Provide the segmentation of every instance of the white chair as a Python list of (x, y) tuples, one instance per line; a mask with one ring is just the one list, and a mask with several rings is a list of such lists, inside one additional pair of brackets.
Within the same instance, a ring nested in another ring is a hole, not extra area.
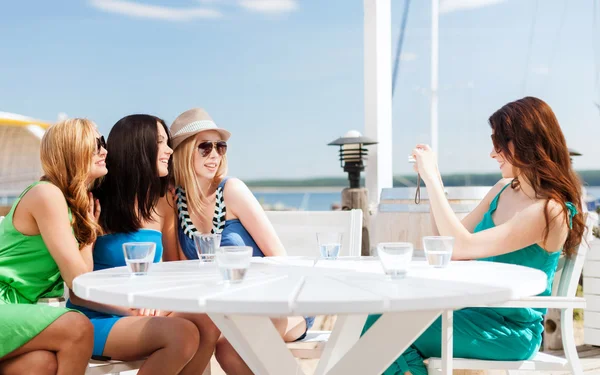
[(346, 211), (265, 211), (268, 217), (285, 248), (288, 256), (318, 256), (316, 233), (321, 232), (334, 231), (343, 233), (340, 256), (361, 256), (362, 228), (362, 210), (357, 209)]
[[(564, 264), (557, 271), (557, 276), (561, 279), (555, 281), (552, 296), (544, 297), (530, 297), (501, 304), (500, 307), (517, 308), (527, 307), (532, 308), (552, 308), (561, 310), (561, 330), (563, 347), (566, 358), (559, 357), (540, 352), (533, 359), (522, 361), (499, 361), (466, 359), (454, 358), (453, 363), (453, 369), (472, 370), (504, 370), (510, 375), (512, 371), (569, 371), (575, 375), (584, 374), (581, 365), (576, 348), (573, 329), (573, 308), (585, 308), (586, 303), (584, 298), (576, 297), (578, 283), (589, 247), (589, 242), (593, 224), (591, 217), (586, 217), (586, 234), (578, 248), (575, 256), (564, 259)], [(430, 374), (434, 374), (441, 369), (442, 363), (440, 358), (430, 358), (428, 362), (428, 370)]]

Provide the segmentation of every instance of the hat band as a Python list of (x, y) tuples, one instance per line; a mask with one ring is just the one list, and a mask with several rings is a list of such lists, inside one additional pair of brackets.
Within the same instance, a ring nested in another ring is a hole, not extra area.
[(209, 120), (199, 120), (201, 121), (196, 121), (188, 124), (174, 134), (173, 137), (186, 133), (195, 132), (202, 130), (211, 129), (217, 129), (216, 125), (213, 121)]

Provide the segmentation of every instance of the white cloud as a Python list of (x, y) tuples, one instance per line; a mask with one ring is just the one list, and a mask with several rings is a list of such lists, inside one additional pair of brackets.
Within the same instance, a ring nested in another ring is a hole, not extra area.
[(91, 0), (90, 4), (94, 7), (103, 11), (125, 15), (130, 17), (155, 19), (171, 21), (187, 21), (200, 18), (218, 18), (222, 17), (222, 13), (218, 10), (202, 7), (178, 8), (163, 6), (143, 4), (138, 2), (118, 0)]
[(465, 10), (470, 10), (489, 6), (498, 4), (503, 2), (507, 0), (441, 0), (439, 10), (440, 13), (448, 13), (456, 11)]
[(299, 8), (297, 0), (239, 0), (238, 3), (241, 7), (247, 10), (255, 12), (275, 14), (282, 13), (286, 13), (290, 12), (295, 11)]
[(416, 60), (417, 56), (415, 53), (411, 52), (403, 52), (405, 53), (401, 53), (399, 59), (404, 62), (412, 61)]
[(535, 74), (542, 75), (548, 75), (550, 71), (549, 67), (545, 65), (541, 64), (540, 64), (538, 65), (537, 65), (532, 68), (532, 72)]

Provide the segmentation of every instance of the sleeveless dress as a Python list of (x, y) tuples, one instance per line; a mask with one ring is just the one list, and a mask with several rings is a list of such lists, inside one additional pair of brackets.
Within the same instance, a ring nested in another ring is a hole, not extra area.
[[(453, 312), (453, 327), (454, 357), (490, 360), (506, 360), (513, 361), (530, 359), (539, 349), (542, 341), (544, 309), (522, 308), (467, 308)], [(383, 375), (398, 375), (409, 371), (414, 375), (427, 375), (427, 370), (422, 361), (427, 358), (441, 356), (441, 318), (438, 318), (400, 357), (396, 359)], [(551, 294), (552, 284), (560, 255), (560, 251), (549, 253), (537, 244), (533, 244), (522, 249), (505, 254), (481, 259), (478, 261), (489, 261), (521, 265), (542, 270), (547, 276), (547, 285), (545, 291), (539, 296), (547, 296)], [(492, 216), (497, 208), (498, 201), (502, 193), (511, 184), (507, 184), (496, 196), (490, 204), (489, 210), (485, 213), (481, 221), (474, 229), (474, 233), (495, 227)], [(363, 329), (363, 334), (376, 322), (380, 315), (370, 315)], [(577, 210), (571, 202), (566, 202), (570, 223)]]
[[(215, 210), (212, 221), (213, 223), (211, 233), (221, 234), (221, 246), (249, 246), (253, 248), (253, 257), (264, 257), (263, 253), (252, 237), (242, 224), (239, 219), (225, 220), (226, 212), (226, 206), (224, 198), (224, 188), (229, 177), (225, 177), (220, 183), (216, 191), (216, 201)], [(192, 234), (198, 232), (191, 220), (187, 207), (187, 200), (185, 192), (183, 188), (179, 187), (176, 190), (176, 200), (178, 212), (178, 237), (181, 248), (187, 259), (198, 259)]]
[[(224, 188), (229, 177), (225, 177), (217, 187), (215, 211), (213, 216), (211, 233), (221, 233), (221, 246), (249, 246), (253, 248), (253, 257), (264, 257), (264, 254), (250, 234), (243, 225), (239, 219), (225, 220), (226, 212), (226, 206), (224, 196)], [(177, 187), (176, 192), (176, 201), (178, 213), (178, 238), (182, 251), (187, 259), (198, 259), (193, 238), (193, 234), (198, 232), (191, 220), (187, 207), (187, 201), (185, 191), (182, 187)], [(315, 317), (304, 317), (306, 322), (307, 330), (313, 326)], [(306, 332), (305, 332), (298, 340), (304, 339)]]
[[(8, 214), (0, 224), (0, 358), (19, 348), (36, 336), (62, 315), (67, 313), (69, 309), (36, 304), (39, 298), (61, 297), (64, 291), (63, 282), (57, 265), (47, 248), (41, 235), (24, 235), (13, 226), (13, 218), (16, 207), (24, 195), (33, 187), (39, 184), (48, 182), (39, 181), (27, 187), (15, 202)], [(69, 209), (69, 219), (71, 214)]]
[[(163, 250), (162, 241), (162, 232), (152, 229), (140, 229), (131, 233), (116, 233), (99, 236), (96, 241), (93, 251), (94, 267), (94, 271), (122, 266), (126, 266), (122, 245), (127, 242), (152, 242), (156, 243), (154, 263), (160, 262)], [(67, 307), (78, 310), (87, 316), (94, 326), (94, 341), (93, 356), (102, 356), (108, 335), (116, 322), (124, 316), (104, 313), (81, 306), (75, 305), (68, 299)]]

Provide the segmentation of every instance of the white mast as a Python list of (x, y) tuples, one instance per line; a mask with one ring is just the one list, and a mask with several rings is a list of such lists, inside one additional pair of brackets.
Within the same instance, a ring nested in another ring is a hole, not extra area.
[(438, 151), (438, 70), (439, 50), (438, 46), (439, 30), (439, 0), (432, 0), (431, 40), (431, 91), (430, 106), (431, 148), (437, 155)]

